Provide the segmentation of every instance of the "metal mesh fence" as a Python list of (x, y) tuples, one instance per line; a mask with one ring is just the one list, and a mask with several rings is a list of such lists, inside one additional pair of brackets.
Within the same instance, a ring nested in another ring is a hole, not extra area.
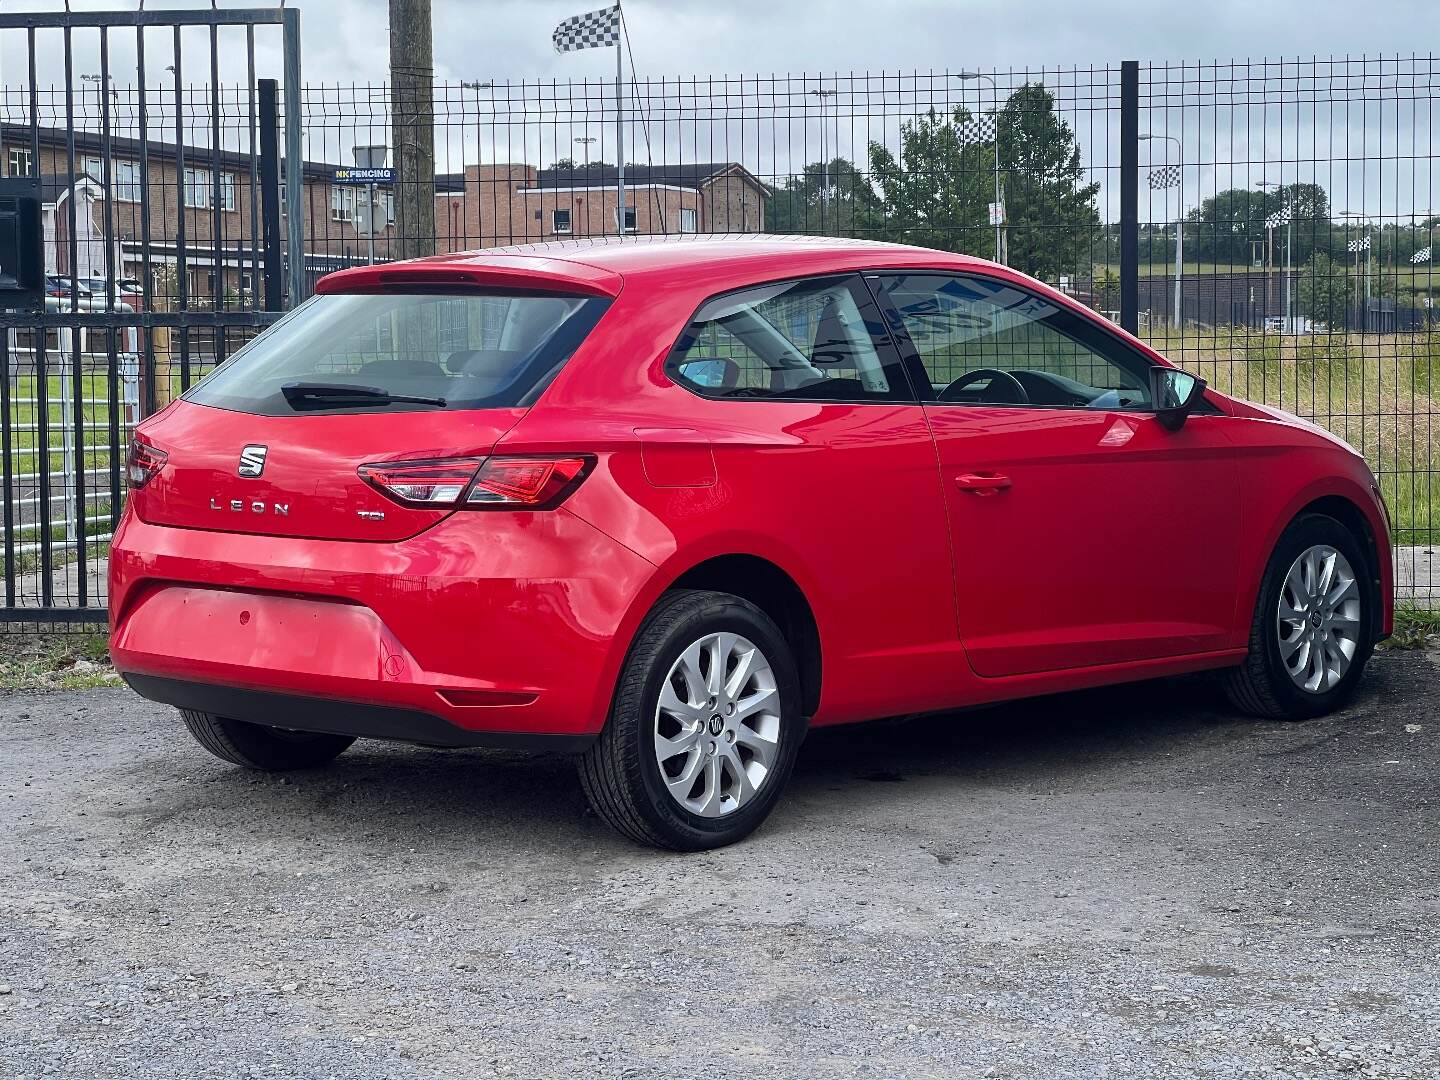
[[(322, 273), (419, 247), (445, 252), (620, 234), (793, 233), (899, 241), (995, 258), (1040, 278), (1111, 319), (1133, 321), (1142, 337), (1222, 390), (1306, 416), (1362, 450), (1378, 473), (1395, 521), (1402, 598), (1440, 602), (1432, 577), (1436, 329), (1432, 305), (1437, 217), (1437, 61), (1429, 56), (1142, 65), (1134, 139), (1125, 146), (1119, 67), (635, 79), (618, 91), (613, 81), (502, 80), (435, 84), (433, 227), (398, 220), (396, 193), (415, 176), (366, 187), (336, 177), (366, 147), (385, 155), (397, 136), (386, 85), (307, 86), (303, 90), (300, 200), (282, 202), (286, 226), (299, 215), (304, 249), (282, 254), (309, 287)], [(180, 85), (173, 71), (143, 94), (122, 75), (75, 87), (6, 88), (0, 100), (0, 171), (70, 177), (55, 189), (86, 208), (97, 266), (108, 247), (116, 299), (182, 315), (266, 309), (254, 79), (268, 74), (251, 56), (238, 85)], [(10, 533), (21, 546), (87, 537), (93, 579), (84, 592), (54, 550), (14, 550), (15, 604), (101, 605), (104, 540), (122, 497), (115, 457), (133, 420), (165, 402), (259, 329), (181, 317), (168, 326), (114, 326), (78, 339), (49, 327), (49, 354), (66, 362), (36, 377), (36, 332), (12, 331), (5, 349), (6, 478), (14, 495), (57, 507), (44, 523), (20, 508)], [(1138, 163), (1137, 256), (1122, 264), (1122, 160)], [(62, 275), (81, 275), (64, 211), (49, 242)], [(42, 444), (50, 446), (50, 491), (22, 487)], [(1062, 346), (1026, 339), (1008, 343), (1033, 358)], [(64, 442), (81, 414), (99, 438)], [(109, 164), (87, 160), (108, 139)]]

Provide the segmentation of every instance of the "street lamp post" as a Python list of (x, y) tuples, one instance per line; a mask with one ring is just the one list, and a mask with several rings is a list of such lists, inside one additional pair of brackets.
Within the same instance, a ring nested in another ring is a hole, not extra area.
[(994, 210), (993, 214), (995, 231), (995, 260), (1002, 264), (1006, 262), (1002, 238), (1004, 218), (1004, 207), (1001, 184), (999, 108), (998, 101), (998, 85), (993, 77), (978, 72), (962, 71), (957, 76), (963, 81), (974, 81), (981, 80), (989, 82), (992, 87), (995, 123), (994, 142)]
[(590, 146), (597, 141), (597, 137), (587, 136), (573, 138), (574, 143), (584, 146), (584, 166), (588, 171), (589, 162)]
[[(1361, 224), (1362, 236), (1359, 241), (1352, 241), (1349, 246), (1356, 256), (1355, 262), (1357, 275), (1359, 271), (1360, 254), (1363, 250), (1365, 256), (1365, 272), (1364, 307), (1361, 312), (1361, 332), (1368, 330), (1371, 290), (1370, 256), (1371, 240), (1369, 232), (1369, 215), (1362, 212), (1343, 211), (1339, 216), (1343, 218), (1359, 220)], [(1359, 292), (1357, 288), (1357, 308), (1360, 301)]]
[[(1284, 307), (1285, 313), (1283, 333), (1295, 333), (1293, 305), (1293, 263), (1292, 256), (1294, 207), (1292, 198), (1290, 206), (1282, 203), (1282, 207), (1273, 214), (1266, 216), (1267, 232), (1283, 220), (1286, 227), (1284, 262), (1282, 270), (1285, 282), (1284, 295)], [(1262, 180), (1256, 184), (1262, 189), (1275, 189), (1283, 192), (1285, 186), (1281, 183)]]
[[(819, 88), (808, 92), (810, 96), (816, 96), (819, 100), (821, 112), (820, 132), (821, 136), (821, 162), (822, 166), (820, 195), (821, 209), (821, 231), (825, 232), (825, 208), (828, 202), (829, 188), (829, 157), (826, 108), (828, 99), (837, 95), (839, 90)], [(837, 131), (837, 150), (838, 148), (838, 129)]]
[(1183, 234), (1183, 179), (1184, 157), (1183, 144), (1177, 136), (1157, 134), (1143, 134), (1138, 137), (1140, 141), (1162, 140), (1175, 143), (1179, 160), (1175, 173), (1175, 185), (1177, 189), (1176, 235), (1175, 273), (1172, 324), (1175, 329), (1181, 329), (1182, 323)]

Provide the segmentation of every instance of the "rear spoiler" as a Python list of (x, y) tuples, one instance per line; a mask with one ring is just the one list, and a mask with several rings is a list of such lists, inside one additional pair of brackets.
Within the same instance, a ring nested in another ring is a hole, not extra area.
[(614, 297), (620, 293), (624, 278), (613, 271), (581, 262), (535, 256), (467, 255), (350, 268), (327, 275), (318, 281), (315, 288), (316, 294), (499, 289)]

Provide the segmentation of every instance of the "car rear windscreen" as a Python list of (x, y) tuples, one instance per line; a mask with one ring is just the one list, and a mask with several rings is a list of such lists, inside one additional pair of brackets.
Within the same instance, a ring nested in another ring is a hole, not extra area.
[(441, 407), (467, 409), (524, 407), (532, 404), (597, 323), (610, 301), (583, 296), (462, 292), (448, 293), (318, 294), (233, 355), (183, 396), (194, 403), (264, 415), (289, 415), (299, 412), (400, 411)]

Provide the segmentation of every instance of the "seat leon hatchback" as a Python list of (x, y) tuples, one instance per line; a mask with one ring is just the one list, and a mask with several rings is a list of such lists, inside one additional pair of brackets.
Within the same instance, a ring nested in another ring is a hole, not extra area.
[(675, 237), (552, 244), (346, 270), (322, 279), (315, 295), (138, 428), (127, 459), (131, 493), (110, 559), (112, 656), (131, 688), (177, 708), (199, 744), (226, 761), (264, 771), (322, 766), (362, 737), (445, 747), (537, 748), (573, 753), (594, 812), (635, 841), (680, 849), (709, 848), (745, 837), (776, 805), (808, 728), (963, 707), (1083, 687), (1216, 669), (1244, 711), (1294, 720), (1332, 711), (1349, 697), (1392, 617), (1388, 523), (1376, 482), (1355, 450), (1304, 420), (1220, 394), (1070, 298), (1001, 265), (915, 247), (826, 239)]

